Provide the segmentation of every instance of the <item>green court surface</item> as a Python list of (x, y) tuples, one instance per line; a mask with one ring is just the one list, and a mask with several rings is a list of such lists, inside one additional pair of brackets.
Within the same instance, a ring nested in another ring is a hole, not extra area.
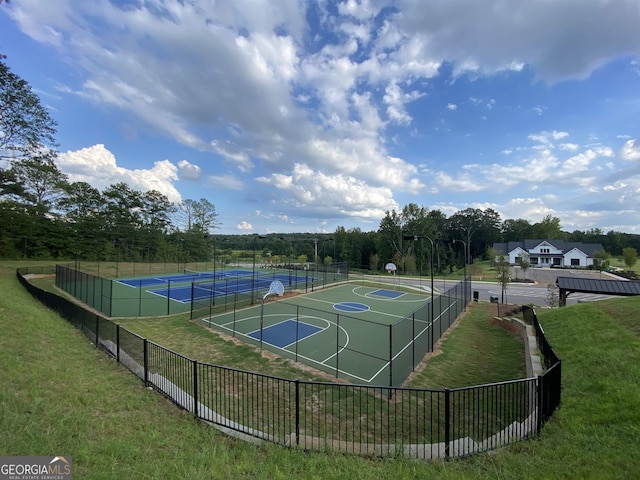
[(371, 287), (352, 284), (345, 284), (283, 299), (268, 297), (262, 305), (204, 318), (201, 323), (247, 342), (354, 383), (374, 385), (400, 385), (433, 346), (434, 337), (450, 326), (451, 321), (447, 315), (446, 325), (442, 325), (442, 314), (449, 309), (459, 311), (455, 305), (459, 299), (442, 296), (437, 297), (438, 309), (433, 311), (437, 322), (431, 323), (430, 295), (397, 291), (390, 287)]

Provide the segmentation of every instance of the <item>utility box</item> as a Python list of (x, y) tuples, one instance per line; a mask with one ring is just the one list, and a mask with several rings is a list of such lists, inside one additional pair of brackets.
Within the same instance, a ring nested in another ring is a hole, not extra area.
[(479, 299), (479, 292), (477, 291), (473, 291), (473, 301), (477, 302)]
[(497, 296), (492, 295), (491, 297), (490, 295), (490, 302), (493, 303), (499, 303), (499, 297)]

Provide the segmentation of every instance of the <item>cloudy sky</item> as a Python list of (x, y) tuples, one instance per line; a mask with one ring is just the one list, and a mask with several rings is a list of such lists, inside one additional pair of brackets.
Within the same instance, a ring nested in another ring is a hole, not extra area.
[(14, 0), (0, 6), (0, 50), (12, 70), (29, 82), (58, 123), (59, 167), (74, 181), (86, 181), (100, 189), (122, 180), (138, 190), (156, 189), (173, 200), (206, 198), (215, 205), (223, 233), (332, 232), (338, 226), (375, 231), (386, 212), (413, 203), (451, 215), (466, 208), (493, 208), (504, 218), (524, 218), (535, 224), (548, 214), (559, 218), (564, 231), (600, 228), (640, 234), (640, 1), (636, 0), (349, 0), (342, 1), (250, 0)]

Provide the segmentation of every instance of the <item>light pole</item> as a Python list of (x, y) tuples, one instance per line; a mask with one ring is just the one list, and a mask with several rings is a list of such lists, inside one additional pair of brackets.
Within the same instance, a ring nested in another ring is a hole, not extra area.
[[(211, 238), (213, 242), (213, 285), (212, 283), (213, 289), (211, 297), (211, 305), (215, 305), (216, 280), (216, 241), (215, 237), (211, 234), (205, 234), (205, 240)], [(206, 269), (206, 263), (205, 265), (205, 271)]]
[[(321, 263), (324, 267), (323, 282), (323, 288), (325, 284), (326, 286), (327, 272), (327, 266), (324, 261), (324, 257), (321, 262)], [(321, 255), (324, 255), (324, 247), (325, 243), (334, 241), (333, 237), (332, 237), (323, 241), (321, 247)]]
[(266, 236), (257, 234), (254, 234), (253, 245), (253, 261), (252, 278), (251, 299), (251, 303), (252, 305), (254, 301), (255, 283), (255, 279), (256, 257), (256, 242), (258, 238), (262, 239), (266, 238)]
[(280, 240), (287, 241), (289, 244), (289, 253), (287, 257), (288, 257), (288, 263), (289, 283), (289, 287), (291, 287), (291, 280), (292, 258), (293, 248), (291, 239), (290, 239), (283, 237), (279, 237)]
[(464, 276), (463, 285), (463, 294), (464, 308), (466, 312), (467, 304), (467, 288), (466, 283), (467, 277), (466, 273), (467, 257), (467, 244), (466, 242), (462, 240), (458, 240), (454, 239), (453, 244), (457, 242), (461, 242), (464, 246), (464, 264), (463, 262), (464, 268), (463, 266), (464, 271), (463, 276)]
[(430, 237), (423, 235), (420, 236), (416, 235), (403, 236), (404, 240), (411, 240), (415, 241), (423, 239), (429, 240), (431, 246), (430, 265), (430, 277), (431, 299), (430, 305), (431, 315), (431, 350), (433, 353), (434, 341), (433, 326), (435, 318), (434, 317), (434, 284), (433, 267), (434, 245), (433, 241)]
[[(226, 263), (225, 262), (225, 249), (223, 244), (222, 253), (222, 270), (226, 269), (225, 268)], [(229, 239), (225, 238), (221, 240), (224, 242), (228, 243), (229, 241)]]

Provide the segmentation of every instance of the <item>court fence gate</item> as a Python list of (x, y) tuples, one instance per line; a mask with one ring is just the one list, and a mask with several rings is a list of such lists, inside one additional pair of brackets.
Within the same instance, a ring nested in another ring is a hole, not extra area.
[(256, 438), (293, 448), (381, 456), (402, 456), (419, 459), (450, 458), (462, 457), (489, 450), (535, 436), (560, 404), (561, 363), (546, 339), (533, 309), (525, 309), (525, 319), (533, 322), (547, 370), (537, 377), (461, 388), (429, 389), (341, 384), (287, 379), (204, 363), (186, 357), (139, 336), (65, 298), (39, 288), (29, 282), (25, 275), (44, 272), (51, 267), (34, 268), (17, 269), (17, 278), (32, 295), (81, 330), (89, 340), (135, 374), (147, 385), (167, 396), (178, 406), (227, 433), (243, 438)]

